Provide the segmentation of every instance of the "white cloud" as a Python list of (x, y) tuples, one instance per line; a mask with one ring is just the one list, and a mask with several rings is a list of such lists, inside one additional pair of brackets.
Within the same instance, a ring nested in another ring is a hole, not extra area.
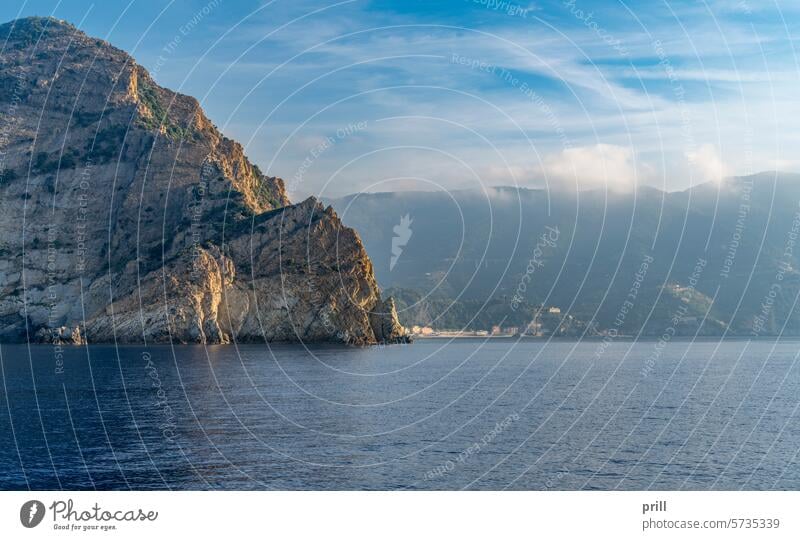
[[(346, 193), (369, 187), (385, 175), (422, 177), (452, 189), (488, 185), (544, 185), (545, 174), (550, 186), (621, 189), (646, 184), (670, 190), (727, 176), (769, 169), (798, 169), (790, 153), (800, 142), (800, 132), (792, 121), (800, 115), (800, 102), (793, 98), (800, 77), (790, 69), (794, 64), (781, 26), (769, 20), (755, 26), (738, 18), (712, 17), (717, 8), (740, 9), (742, 0), (709, 0), (712, 9), (705, 3), (680, 3), (653, 9), (651, 15), (669, 11), (669, 18), (646, 18), (648, 32), (606, 13), (604, 22), (637, 61), (627, 63), (579, 21), (556, 29), (538, 23), (536, 17), (502, 19), (474, 30), (422, 24), (411, 14), (365, 11), (359, 1), (304, 18), (274, 34), (269, 32), (290, 18), (310, 12), (316, 4), (300, 0), (289, 14), (264, 10), (226, 39), (234, 43), (212, 58), (227, 75), (212, 96), (212, 110), (227, 111), (236, 103), (229, 98), (244, 88), (256, 89), (232, 119), (219, 114), (223, 128), (240, 121), (245, 141), (255, 132), (251, 156), (274, 174), (292, 177), (316, 139), (355, 119), (371, 121), (364, 138), (353, 138), (318, 159), (303, 180), (305, 189), (336, 189)], [(451, 62), (454, 54), (508, 70), (535, 89), (547, 103), (550, 116), (524, 92), (498, 75)], [(380, 154), (382, 163), (355, 158), (378, 148), (403, 145), (441, 148), (461, 158), (469, 167), (453, 168), (450, 158), (418, 152), (416, 156)], [(654, 38), (661, 42), (673, 71), (652, 62)], [(309, 46), (314, 48), (275, 72), (263, 84), (258, 81), (278, 65)], [(228, 69), (242, 48), (267, 35), (268, 39)], [(307, 119), (306, 130), (295, 135), (296, 145), (278, 150), (282, 141)], [(340, 179), (326, 185), (332, 172), (352, 159), (356, 159)], [(436, 117), (441, 123), (400, 120), (378, 122), (386, 118)], [(713, 145), (695, 147), (695, 141), (713, 141), (726, 152), (724, 163)], [(348, 100), (319, 116), (321, 108), (349, 95)], [(313, 80), (313, 84), (284, 103), (285, 95)], [(261, 132), (252, 127), (270, 112), (269, 122)], [(760, 136), (745, 140), (747, 131)]]
[(718, 182), (730, 175), (727, 167), (720, 156), (715, 146), (711, 144), (703, 144), (697, 150), (685, 153), (689, 162), (693, 183), (698, 183), (710, 181)]
[(631, 148), (603, 143), (590, 146), (579, 147), (566, 149), (557, 154), (549, 156), (545, 161), (545, 171), (547, 175), (559, 180), (567, 187), (576, 187), (580, 189), (589, 189), (601, 187), (617, 190), (632, 189), (637, 182), (638, 177), (637, 173), (635, 155)]

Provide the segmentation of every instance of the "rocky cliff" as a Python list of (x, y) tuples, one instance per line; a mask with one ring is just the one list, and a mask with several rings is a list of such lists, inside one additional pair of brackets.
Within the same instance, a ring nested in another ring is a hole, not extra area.
[(393, 302), (381, 300), (371, 263), (356, 232), (343, 226), (334, 211), (311, 199), (292, 206), (280, 178), (265, 175), (246, 158), (242, 146), (222, 135), (203, 113), (196, 99), (161, 88), (129, 55), (103, 41), (88, 36), (69, 24), (52, 18), (26, 18), (0, 27), (0, 144), (0, 341), (112, 342), (194, 342), (333, 341), (357, 344), (406, 341), (406, 332), (397, 321)]

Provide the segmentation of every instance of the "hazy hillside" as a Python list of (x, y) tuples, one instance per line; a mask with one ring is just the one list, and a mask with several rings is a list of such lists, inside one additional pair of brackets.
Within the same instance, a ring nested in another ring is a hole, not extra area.
[[(798, 251), (792, 248), (799, 227), (800, 175), (764, 173), (749, 177), (731, 179), (721, 184), (705, 184), (683, 192), (669, 193), (642, 187), (635, 194), (594, 191), (575, 193), (497, 187), (486, 191), (380, 193), (354, 195), (331, 202), (346, 224), (358, 230), (375, 265), (375, 274), (381, 287), (408, 289), (435, 296), (463, 300), (505, 299), (508, 304), (517, 303), (556, 305), (585, 321), (595, 320), (601, 328), (617, 328), (626, 333), (664, 333), (693, 334), (706, 317), (701, 333), (770, 334), (800, 334), (800, 319), (792, 310), (798, 291)], [(410, 219), (410, 236), (391, 269), (393, 229), (406, 214)]]

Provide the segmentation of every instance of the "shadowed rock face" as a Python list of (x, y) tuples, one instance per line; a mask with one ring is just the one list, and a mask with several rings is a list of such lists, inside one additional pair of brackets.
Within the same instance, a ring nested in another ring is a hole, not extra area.
[(128, 54), (55, 19), (27, 18), (0, 26), (0, 39), (7, 44), (0, 54), (0, 172), (0, 339), (57, 342), (128, 342), (333, 341), (358, 344), (406, 340), (405, 329), (395, 327), (396, 315), (382, 302), (370, 261), (356, 232), (343, 226), (335, 212), (312, 199), (291, 206), (280, 178), (266, 176), (246, 158), (241, 145), (223, 136), (206, 117), (195, 99), (160, 87)]

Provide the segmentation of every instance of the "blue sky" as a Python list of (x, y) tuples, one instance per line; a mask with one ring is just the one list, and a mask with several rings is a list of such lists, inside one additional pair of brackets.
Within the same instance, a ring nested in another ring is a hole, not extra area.
[(738, 0), (628, 2), (571, 0), (328, 1), (278, 0), (267, 2), (234, 0), (148, 1), (5, 1), (0, 8), (3, 21), (26, 15), (54, 15), (131, 53), (162, 85), (197, 97), (216, 126), (246, 145), (248, 155), (266, 171), (285, 178), (295, 199), (310, 194), (334, 196), (365, 190), (452, 189), (502, 185), (629, 189), (640, 184), (673, 190), (729, 176), (772, 170), (800, 171), (799, 62), (796, 47), (800, 9), (799, 2)]

